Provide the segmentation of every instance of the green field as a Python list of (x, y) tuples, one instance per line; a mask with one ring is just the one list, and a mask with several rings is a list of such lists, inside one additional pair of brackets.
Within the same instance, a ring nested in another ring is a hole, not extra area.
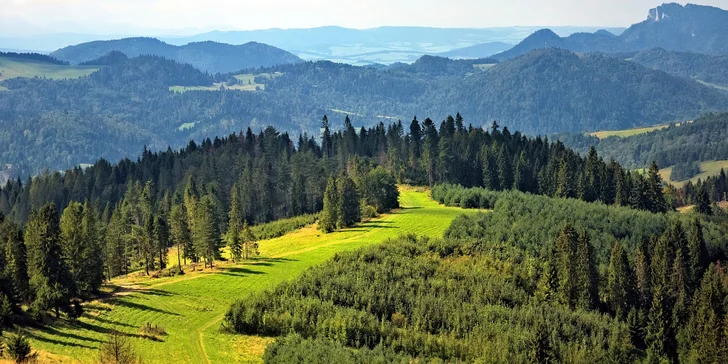
[(621, 130), (605, 131), (601, 131), (589, 133), (589, 135), (595, 136), (600, 139), (604, 139), (612, 136), (623, 137), (628, 137), (641, 134), (647, 133), (652, 131), (659, 130), (667, 128), (669, 124), (640, 128)]
[(265, 84), (255, 82), (256, 77), (261, 77), (269, 79), (273, 79), (284, 74), (276, 71), (276, 73), (246, 74), (235, 75), (234, 78), (243, 82), (239, 84), (229, 86), (224, 82), (215, 83), (211, 86), (170, 86), (168, 90), (180, 93), (188, 91), (218, 91), (222, 88), (227, 90), (250, 91), (265, 90)]
[(672, 167), (665, 168), (660, 170), (660, 174), (664, 180), (669, 182), (677, 187), (681, 187), (687, 183), (688, 181), (692, 181), (694, 184), (699, 179), (704, 180), (710, 176), (714, 176), (719, 174), (721, 169), (724, 169), (728, 171), (728, 160), (723, 160), (719, 161), (705, 161), (700, 163), (700, 169), (701, 173), (695, 176), (688, 180), (682, 181), (671, 181), (670, 179), (672, 171)]
[[(57, 362), (94, 362), (97, 357), (97, 349), (110, 329), (115, 328), (129, 334), (145, 363), (225, 363), (259, 361), (266, 344), (273, 339), (224, 334), (218, 331), (223, 316), (231, 302), (238, 298), (276, 286), (280, 282), (294, 278), (307, 268), (322, 263), (337, 253), (379, 243), (389, 238), (408, 233), (440, 237), (454, 217), (465, 210), (441, 206), (431, 200), (425, 191), (402, 187), (400, 199), (402, 209), (346, 230), (329, 234), (322, 234), (313, 226), (306, 227), (279, 238), (260, 242), (261, 259), (238, 266), (221, 263), (213, 270), (191, 272), (179, 277), (152, 279), (141, 277), (118, 279), (113, 282), (119, 289), (114, 299), (92, 302), (86, 305), (86, 313), (78, 322), (26, 330), (34, 349), (39, 351), (41, 359)], [(137, 332), (146, 322), (162, 326), (168, 334), (157, 341), (142, 337)]]
[(0, 81), (7, 79), (19, 77), (42, 77), (54, 79), (76, 78), (88, 75), (98, 70), (100, 68), (95, 66), (69, 66), (59, 65), (31, 60), (21, 59), (10, 57), (0, 57)]

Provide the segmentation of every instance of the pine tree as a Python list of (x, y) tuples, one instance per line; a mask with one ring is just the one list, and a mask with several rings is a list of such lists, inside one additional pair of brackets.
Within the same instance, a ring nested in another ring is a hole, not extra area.
[(60, 317), (59, 308), (66, 307), (70, 304), (70, 298), (75, 289), (67, 266), (62, 258), (63, 254), (59, 241), (59, 232), (58, 212), (53, 204), (43, 206), (40, 210), (31, 213), (25, 233), (25, 240), (28, 256), (28, 267), (29, 285), (34, 299), (32, 310), (36, 316), (49, 309), (55, 308), (56, 317)]
[(154, 248), (158, 254), (159, 262), (159, 269), (165, 269), (167, 265), (167, 253), (169, 248), (170, 238), (170, 234), (168, 220), (163, 216), (157, 215), (154, 220), (153, 232), (154, 238)]
[(324, 193), (323, 204), (323, 209), (320, 214), (318, 226), (320, 230), (326, 233), (331, 232), (336, 230), (336, 225), (339, 220), (340, 203), (339, 194), (337, 188), (336, 181), (333, 176), (330, 176)]
[(637, 248), (635, 255), (635, 284), (638, 306), (643, 310), (649, 310), (651, 303), (650, 267), (648, 256), (647, 242), (642, 241)]
[(237, 185), (234, 185), (231, 191), (231, 198), (230, 209), (228, 215), (228, 228), (225, 239), (230, 250), (233, 262), (238, 262), (242, 256), (242, 248), (241, 233), (243, 227), (240, 201), (238, 195)]
[(496, 161), (499, 178), (499, 184), (502, 189), (510, 189), (513, 185), (513, 169), (511, 165), (511, 161), (509, 156), (507, 155), (505, 146), (501, 145), (497, 155)]
[(724, 303), (726, 296), (720, 270), (716, 266), (711, 264), (702, 279), (700, 286), (696, 292), (693, 305), (694, 311), (687, 326), (687, 340), (689, 344), (690, 350), (686, 361), (697, 363), (717, 363), (726, 361), (725, 334), (723, 327), (723, 318), (726, 314)]
[(497, 171), (497, 165), (493, 156), (488, 146), (483, 146), (481, 153), (482, 166), (483, 184), (484, 188), (492, 190), (500, 190), (500, 178)]
[(245, 222), (244, 220), (241, 232), (241, 238), (240, 238), (243, 249), (243, 255), (244, 259), (248, 260), (253, 255), (258, 255), (259, 253), (257, 247), (256, 238), (251, 229), (248, 225), (246, 220)]
[(629, 265), (626, 254), (622, 246), (619, 242), (615, 242), (611, 252), (610, 262), (607, 274), (606, 301), (612, 313), (619, 318), (624, 319), (628, 312), (630, 304), (632, 301), (632, 290), (631, 285), (632, 279)]
[(556, 197), (567, 198), (576, 198), (576, 185), (575, 177), (567, 159), (563, 158), (560, 163), (557, 178)]
[(13, 302), (26, 302), (30, 297), (28, 277), (27, 258), (27, 253), (26, 248), (21, 231), (14, 225), (9, 233), (4, 252), (6, 264), (4, 274), (11, 283), (14, 297)]
[(530, 184), (529, 168), (529, 164), (527, 159), (526, 150), (521, 151), (519, 158), (517, 160), (516, 166), (514, 170), (514, 181), (513, 188), (520, 191), (529, 192), (531, 191)]
[(361, 200), (355, 184), (351, 178), (346, 175), (342, 175), (337, 180), (337, 189), (338, 193), (339, 209), (337, 226), (340, 228), (351, 227), (361, 220), (361, 208), (360, 204)]

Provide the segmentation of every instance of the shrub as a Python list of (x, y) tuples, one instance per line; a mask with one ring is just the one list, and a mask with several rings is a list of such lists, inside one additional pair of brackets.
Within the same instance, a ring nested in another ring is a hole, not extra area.
[(137, 356), (134, 348), (128, 337), (122, 333), (116, 330), (112, 330), (108, 335), (106, 340), (102, 344), (99, 349), (99, 362), (106, 364), (134, 364), (142, 362)]
[(31, 353), (31, 346), (29, 342), (25, 336), (19, 333), (17, 334), (11, 334), (7, 340), (6, 345), (8, 356), (12, 359), (17, 363), (22, 363), (30, 359), (36, 355)]
[(363, 205), (361, 214), (363, 220), (369, 220), (378, 216), (376, 208), (370, 205)]

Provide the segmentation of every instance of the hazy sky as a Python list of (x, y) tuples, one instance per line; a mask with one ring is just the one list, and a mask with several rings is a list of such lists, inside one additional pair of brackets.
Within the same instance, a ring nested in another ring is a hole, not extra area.
[[(147, 32), (154, 30), (171, 29), (186, 33), (198, 30), (229, 29), (295, 28), (334, 25), (356, 28), (365, 28), (386, 25), (410, 25), (444, 27), (486, 27), (520, 25), (569, 25), (626, 26), (645, 19), (648, 10), (663, 2), (658, 0), (362, 0), (355, 1), (335, 0), (76, 0), (0, 0), (0, 22), (4, 22), (2, 32), (25, 33), (33, 30), (107, 33), (130, 32)], [(728, 8), (728, 0), (704, 0), (697, 3)]]

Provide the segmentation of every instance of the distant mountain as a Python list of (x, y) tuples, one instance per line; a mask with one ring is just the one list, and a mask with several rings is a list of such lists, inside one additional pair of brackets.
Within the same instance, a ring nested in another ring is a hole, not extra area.
[(686, 120), (708, 111), (728, 110), (728, 95), (690, 80), (674, 76), (630, 62), (596, 54), (577, 54), (564, 50), (546, 49), (532, 51), (527, 54), (494, 66), (487, 72), (475, 74), (467, 78), (449, 92), (441, 91), (446, 96), (441, 105), (449, 105), (470, 115), (477, 115), (485, 120), (497, 120), (502, 124), (512, 126), (516, 129), (532, 133), (554, 132), (558, 130), (582, 131), (623, 129), (641, 125), (651, 125), (676, 120)]
[(493, 55), (507, 50), (513, 47), (513, 44), (501, 42), (488, 42), (490, 43), (485, 43), (457, 49), (437, 54), (438, 56), (456, 59), (473, 59), (489, 57)]
[(135, 57), (141, 55), (155, 55), (183, 63), (188, 63), (201, 70), (213, 73), (227, 73), (250, 68), (267, 67), (275, 65), (301, 62), (302, 60), (289, 52), (264, 44), (254, 42), (238, 45), (210, 42), (202, 42), (192, 43), (182, 46), (171, 45), (154, 38), (127, 38), (119, 40), (103, 41), (96, 41), (63, 48), (51, 53), (53, 57), (75, 64), (78, 64), (94, 60), (106, 55), (112, 51), (119, 51), (130, 57)]
[[(164, 38), (166, 42), (178, 45), (207, 40), (235, 44), (239, 44), (250, 41), (258, 41), (291, 51), (306, 60), (328, 60), (357, 65), (363, 62), (389, 64), (399, 62), (412, 63), (425, 54), (436, 55), (453, 50), (493, 42), (517, 43), (540, 27), (530, 26), (487, 28), (442, 28), (393, 26), (364, 29), (352, 29), (334, 26), (305, 29), (275, 29), (244, 31), (215, 31), (197, 35), (192, 37)], [(595, 31), (598, 27), (553, 27), (554, 32), (565, 36), (576, 32)], [(610, 28), (614, 32), (621, 33), (625, 28)], [(474, 55), (466, 58), (480, 58), (488, 55)]]
[(660, 70), (678, 76), (692, 78), (713, 85), (728, 87), (728, 56), (717, 56), (694, 53), (669, 51), (659, 48), (643, 51), (629, 55), (628, 60), (635, 62), (647, 67)]
[(638, 51), (656, 48), (686, 52), (693, 52), (716, 55), (728, 55), (728, 11), (713, 7), (689, 4), (685, 6), (671, 2), (650, 10), (646, 20), (633, 25), (618, 36), (605, 30), (592, 33), (575, 33), (563, 38), (547, 28), (537, 31), (509, 50), (493, 56), (500, 60), (513, 58), (538, 48), (560, 48), (576, 52), (604, 52), (608, 53)]
[[(535, 50), (512, 60), (493, 65), (493, 60), (455, 60), (427, 55), (413, 64), (397, 64), (385, 68), (359, 67), (325, 61), (290, 64), (260, 69), (261, 75), (248, 80), (260, 85), (243, 92), (226, 86), (242, 81), (225, 76), (210, 76), (187, 64), (181, 64), (154, 56), (142, 56), (104, 67), (87, 77), (57, 81), (41, 78), (15, 78), (0, 82), (7, 91), (0, 92), (0, 162), (16, 165), (19, 172), (35, 173), (46, 168), (57, 169), (90, 162), (99, 157), (113, 160), (134, 155), (145, 144), (152, 150), (185, 145), (189, 140), (228, 134), (249, 127), (257, 131), (269, 125), (293, 135), (304, 132), (314, 135), (319, 132), (321, 116), (328, 114), (332, 129), (341, 127), (345, 115), (350, 115), (356, 126), (366, 126), (389, 120), (411, 120), (413, 115), (429, 115), (438, 122), (450, 112), (460, 111), (476, 127), (496, 121), (510, 129), (533, 134), (619, 129), (691, 119), (705, 112), (728, 110), (728, 94), (686, 78), (677, 77), (614, 57), (595, 54), (577, 54), (562, 50)], [(170, 92), (171, 86), (179, 86), (184, 92)]]

